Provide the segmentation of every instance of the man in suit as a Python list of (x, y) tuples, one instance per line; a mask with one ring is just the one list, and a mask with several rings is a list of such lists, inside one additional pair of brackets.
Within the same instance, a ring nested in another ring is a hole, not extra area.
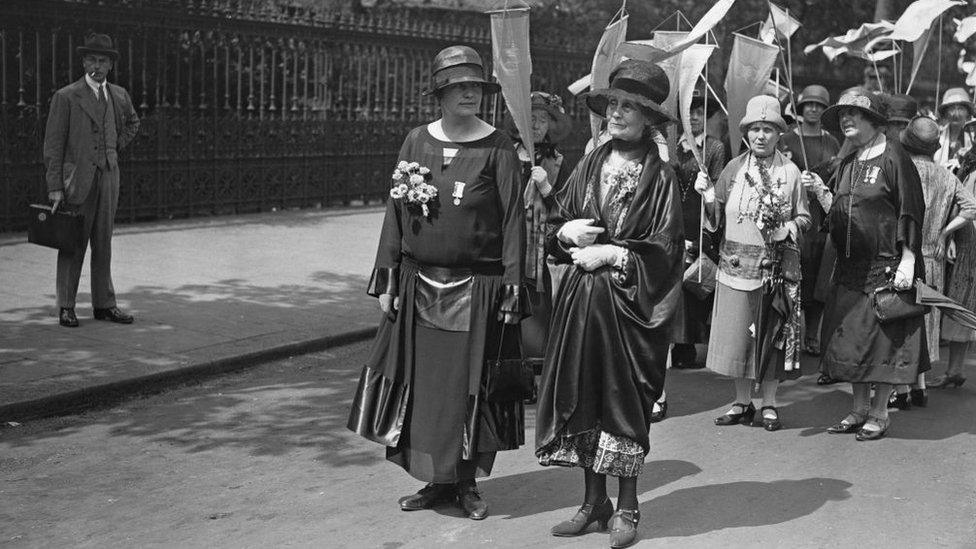
[(78, 250), (59, 251), (57, 263), (57, 296), (60, 326), (77, 327), (78, 321), (74, 309), (81, 271), (89, 240), (91, 244), (91, 293), (95, 319), (127, 324), (133, 322), (133, 317), (118, 308), (111, 277), (111, 243), (119, 191), (118, 154), (137, 134), (140, 123), (131, 99), (125, 88), (106, 82), (106, 78), (119, 56), (107, 34), (92, 34), (76, 51), (81, 55), (85, 74), (81, 79), (57, 91), (53, 97), (45, 131), (44, 154), (48, 195), (55, 211), (61, 204), (84, 215), (84, 243)]

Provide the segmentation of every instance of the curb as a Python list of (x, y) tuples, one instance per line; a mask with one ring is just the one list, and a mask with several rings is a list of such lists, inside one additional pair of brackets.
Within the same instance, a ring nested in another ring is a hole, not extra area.
[(47, 397), (0, 406), (0, 424), (10, 421), (23, 421), (65, 415), (113, 405), (135, 396), (155, 394), (182, 385), (199, 381), (227, 373), (242, 370), (272, 361), (364, 341), (375, 336), (377, 328), (367, 328), (281, 345), (247, 353), (213, 360), (167, 371), (85, 388)]

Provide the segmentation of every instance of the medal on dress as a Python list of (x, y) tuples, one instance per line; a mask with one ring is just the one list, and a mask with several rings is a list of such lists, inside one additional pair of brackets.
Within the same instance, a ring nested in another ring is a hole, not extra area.
[(452, 195), (454, 199), (453, 202), (455, 206), (459, 206), (463, 197), (463, 195), (465, 184), (464, 182), (456, 181), (454, 183), (454, 187)]

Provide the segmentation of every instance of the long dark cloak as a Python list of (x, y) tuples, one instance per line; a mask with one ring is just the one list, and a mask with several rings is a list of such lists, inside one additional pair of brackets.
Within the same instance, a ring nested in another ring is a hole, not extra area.
[(613, 145), (608, 142), (584, 157), (556, 198), (559, 205), (550, 221), (546, 248), (560, 263), (573, 263), (567, 247), (555, 236), (566, 221), (583, 218), (595, 220), (594, 224), (608, 229), (597, 241), (627, 248), (630, 256), (623, 272), (606, 265), (591, 272), (570, 266), (556, 296), (541, 384), (537, 416), (536, 447), (541, 449), (559, 436), (599, 428), (612, 434), (628, 437), (649, 449), (648, 420), (653, 404), (663, 389), (672, 318), (680, 303), (684, 240), (680, 203), (676, 178), (671, 168), (660, 160), (656, 147), (651, 147), (643, 162), (643, 172), (631, 198), (608, 197), (607, 204), (599, 205), (600, 170)]

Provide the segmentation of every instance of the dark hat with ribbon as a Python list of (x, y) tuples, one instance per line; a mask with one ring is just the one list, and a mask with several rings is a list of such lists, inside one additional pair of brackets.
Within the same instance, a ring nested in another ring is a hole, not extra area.
[(918, 101), (912, 96), (905, 94), (892, 94), (887, 96), (888, 108), (888, 120), (892, 121), (908, 123), (918, 115)]
[(695, 88), (692, 92), (692, 96), (690, 104), (690, 109), (704, 108), (705, 99), (704, 95), (699, 88)]
[(836, 131), (840, 130), (839, 113), (844, 108), (854, 108), (861, 112), (877, 125), (887, 125), (886, 109), (881, 95), (866, 91), (862, 88), (852, 88), (844, 93), (835, 105), (827, 108), (821, 116), (821, 122), (826, 129)]
[(442, 49), (433, 60), (429, 87), (421, 93), (425, 95), (429, 95), (450, 85), (469, 82), (481, 84), (485, 93), (497, 93), (501, 88), (499, 84), (487, 80), (484, 76), (484, 66), (480, 55), (472, 47), (461, 45), (455, 45)]
[[(572, 120), (565, 110), (560, 96), (540, 91), (533, 91), (530, 96), (531, 104), (531, 110), (542, 110), (550, 116), (550, 122), (547, 134), (549, 142), (554, 144), (562, 142), (568, 135), (572, 129)], [(518, 131), (515, 125), (510, 112), (506, 111), (504, 122), (504, 128), (514, 137), (518, 137)]]
[(661, 106), (670, 93), (670, 84), (666, 74), (657, 64), (635, 59), (628, 59), (621, 62), (610, 74), (610, 84), (608, 88), (597, 89), (584, 94), (589, 110), (605, 118), (609, 97), (615, 97), (630, 100), (639, 105), (648, 116), (653, 119), (655, 124), (666, 122), (676, 122), (678, 121)]
[(920, 116), (912, 119), (906, 127), (900, 132), (899, 139), (904, 148), (910, 153), (931, 156), (940, 148), (940, 128), (937, 122), (927, 117)]
[(110, 36), (106, 34), (91, 34), (85, 38), (85, 45), (76, 47), (76, 52), (81, 55), (97, 54), (109, 56), (113, 61), (117, 60), (119, 53), (114, 47), (113, 42)]

